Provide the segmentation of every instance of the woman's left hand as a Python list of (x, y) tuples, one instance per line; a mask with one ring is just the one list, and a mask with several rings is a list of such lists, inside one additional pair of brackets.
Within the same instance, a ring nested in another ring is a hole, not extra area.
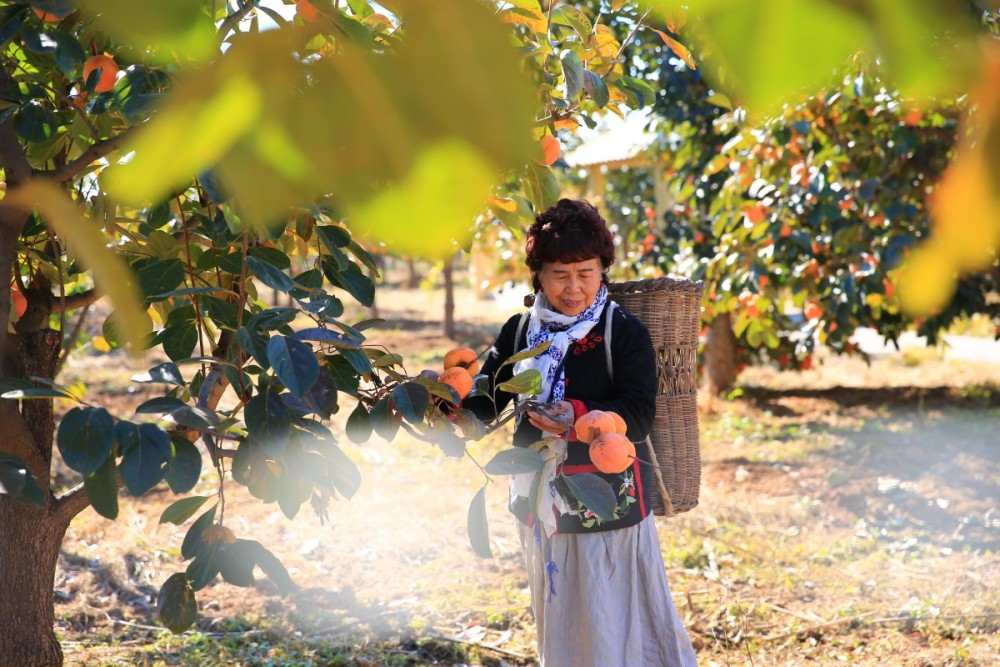
[(572, 404), (567, 401), (559, 401), (544, 407), (544, 410), (529, 410), (527, 414), (530, 422), (544, 432), (554, 435), (563, 435), (573, 427), (575, 413)]

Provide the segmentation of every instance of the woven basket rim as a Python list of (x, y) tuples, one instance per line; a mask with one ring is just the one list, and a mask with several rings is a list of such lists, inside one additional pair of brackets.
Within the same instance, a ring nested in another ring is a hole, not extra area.
[(649, 278), (632, 281), (610, 283), (608, 289), (611, 294), (640, 294), (661, 291), (687, 291), (700, 294), (704, 292), (704, 283), (680, 276), (665, 276), (657, 278)]

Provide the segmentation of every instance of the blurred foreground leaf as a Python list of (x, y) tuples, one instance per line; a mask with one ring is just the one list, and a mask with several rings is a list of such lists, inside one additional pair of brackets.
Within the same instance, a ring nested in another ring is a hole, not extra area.
[(103, 231), (94, 221), (86, 218), (63, 190), (53, 183), (41, 180), (34, 180), (9, 193), (2, 203), (30, 210), (37, 208), (48, 226), (66, 243), (68, 250), (92, 271), (97, 289), (108, 296), (114, 308), (114, 318), (116, 329), (129, 344), (133, 354), (139, 354), (145, 347), (151, 328), (151, 322), (145, 311), (131, 272), (124, 260), (108, 248)]

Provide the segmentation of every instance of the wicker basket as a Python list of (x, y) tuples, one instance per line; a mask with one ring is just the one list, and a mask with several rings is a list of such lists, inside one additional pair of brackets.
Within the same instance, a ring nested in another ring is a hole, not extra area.
[(656, 400), (657, 408), (651, 438), (650, 456), (662, 475), (663, 488), (669, 497), (664, 498), (659, 485), (653, 485), (653, 512), (661, 517), (691, 510), (698, 504), (701, 469), (697, 409), (697, 351), (703, 284), (686, 279), (659, 278), (610, 284), (609, 297), (642, 321), (649, 330), (657, 357), (658, 393)]

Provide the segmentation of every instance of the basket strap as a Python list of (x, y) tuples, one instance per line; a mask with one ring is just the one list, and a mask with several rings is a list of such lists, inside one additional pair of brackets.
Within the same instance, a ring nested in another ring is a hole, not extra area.
[(647, 435), (645, 440), (649, 455), (661, 496), (666, 517), (671, 517), (676, 514), (669, 495), (665, 487), (662, 473), (650, 436)]
[(513, 348), (515, 354), (519, 352), (518, 346), (526, 324), (530, 315), (530, 311), (527, 310), (522, 313), (517, 326)]
[[(517, 354), (519, 351), (520, 340), (531, 312), (527, 310), (522, 313), (517, 326), (515, 337), (513, 344), (513, 354)], [(518, 404), (518, 395), (514, 393), (513, 398), (516, 408)]]
[(609, 378), (613, 383), (614, 373), (611, 350), (612, 322), (614, 312), (618, 305), (616, 302), (609, 300), (606, 310), (606, 319), (604, 337), (606, 364)]

